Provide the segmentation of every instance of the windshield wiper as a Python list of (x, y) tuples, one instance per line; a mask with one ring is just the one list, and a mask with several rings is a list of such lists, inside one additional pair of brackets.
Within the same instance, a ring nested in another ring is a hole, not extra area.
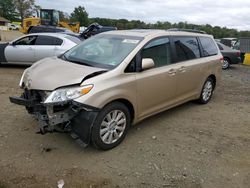
[(70, 62), (82, 65), (93, 67), (93, 66), (87, 63), (81, 61), (73, 60), (69, 60), (69, 59), (66, 61), (70, 61)]
[(68, 61), (67, 57), (63, 54), (63, 55), (58, 56), (58, 58), (59, 58), (65, 61)]

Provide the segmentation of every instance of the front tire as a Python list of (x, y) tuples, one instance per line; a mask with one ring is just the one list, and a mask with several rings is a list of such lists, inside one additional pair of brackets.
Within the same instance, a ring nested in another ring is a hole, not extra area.
[(198, 100), (199, 103), (202, 104), (206, 104), (211, 100), (215, 84), (213, 79), (210, 76), (205, 82), (202, 88), (201, 95), (200, 93), (200, 98)]
[(98, 115), (94, 123), (92, 131), (92, 142), (94, 146), (100, 149), (105, 150), (111, 149), (119, 145), (124, 139), (130, 126), (131, 122), (131, 116), (129, 111), (127, 107), (123, 104), (119, 102), (113, 102), (104, 107)]

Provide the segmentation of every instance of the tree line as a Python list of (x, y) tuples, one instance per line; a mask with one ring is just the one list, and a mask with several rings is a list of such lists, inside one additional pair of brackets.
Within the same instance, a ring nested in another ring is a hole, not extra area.
[(153, 24), (151, 23), (146, 23), (142, 21), (138, 20), (133, 20), (129, 21), (125, 19), (118, 19), (94, 18), (89, 18), (90, 22), (96, 22), (102, 25), (110, 25), (115, 26), (119, 29), (168, 29), (172, 28), (189, 29), (200, 30), (212, 35), (216, 38), (221, 38), (230, 37), (234, 38), (245, 37), (250, 37), (250, 31), (239, 31), (235, 29), (230, 29), (226, 27), (214, 26), (208, 25), (210, 24), (201, 25), (193, 24), (185, 22), (173, 23), (167, 22), (161, 22), (159, 21)]
[(34, 15), (41, 7), (40, 6), (35, 4), (35, 0), (0, 0), (0, 16), (5, 18), (11, 21), (20, 21), (24, 18)]
[[(88, 14), (84, 7), (85, 6), (79, 6), (74, 8), (74, 11), (70, 14), (65, 13), (59, 10), (60, 19), (61, 21), (74, 22), (80, 22), (80, 26), (87, 26), (95, 21), (101, 25), (110, 26), (114, 26), (120, 29), (168, 29), (172, 28), (191, 29), (201, 30), (207, 33), (212, 35), (216, 38), (233, 37), (237, 38), (240, 37), (250, 37), (250, 31), (239, 31), (235, 29), (231, 29), (226, 27), (214, 26), (209, 25), (211, 24), (200, 25), (188, 23), (187, 22), (171, 23), (167, 21), (163, 22), (159, 21), (155, 23), (146, 23), (142, 21), (138, 20), (117, 19), (101, 18), (89, 18)], [(24, 18), (29, 17), (35, 14), (38, 10), (43, 8), (36, 4), (35, 5), (35, 0), (0, 0), (0, 16), (13, 21), (20, 21)]]

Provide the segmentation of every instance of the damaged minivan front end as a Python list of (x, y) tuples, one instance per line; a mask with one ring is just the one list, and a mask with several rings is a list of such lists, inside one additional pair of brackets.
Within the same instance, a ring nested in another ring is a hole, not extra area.
[[(72, 83), (68, 86), (61, 86), (59, 82), (52, 82), (58, 84), (54, 85), (45, 82), (50, 76), (48, 73), (46, 78), (41, 78), (40, 82), (44, 84), (33, 83), (33, 75), (42, 74), (49, 71), (39, 64), (43, 64), (43, 62), (37, 62), (39, 63), (25, 70), (20, 81), (20, 86), (23, 90), (23, 94), (19, 97), (10, 97), (10, 101), (15, 104), (25, 106), (29, 114), (33, 115), (38, 122), (39, 129), (38, 133), (45, 134), (49, 132), (64, 132), (70, 133), (76, 139), (80, 139), (85, 145), (89, 144), (90, 140), (91, 127), (98, 113), (99, 109), (91, 106), (80, 103), (74, 100), (87, 94), (91, 91), (94, 86), (93, 84), (81, 85), (82, 81), (100, 74), (106, 72), (106, 70), (95, 70), (90, 67), (84, 67), (84, 70), (78, 75), (74, 75), (75, 77), (79, 76), (78, 83)], [(61, 80), (63, 75), (65, 75), (63, 70), (67, 71), (68, 64), (60, 62), (61, 71), (60, 78), (51, 78), (51, 80)], [(43, 85), (50, 86), (50, 90), (43, 90)], [(50, 66), (54, 64), (57, 66), (58, 58), (54, 63), (53, 58)], [(89, 68), (89, 74), (85, 71)], [(39, 68), (42, 67), (42, 70)]]

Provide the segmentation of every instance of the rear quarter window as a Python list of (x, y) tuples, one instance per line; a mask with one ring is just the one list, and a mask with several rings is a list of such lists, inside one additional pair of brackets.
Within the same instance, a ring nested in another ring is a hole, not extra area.
[(201, 48), (203, 56), (205, 57), (210, 56), (217, 55), (218, 53), (218, 49), (213, 39), (209, 37), (199, 37), (201, 44), (202, 48)]
[(60, 46), (63, 42), (63, 40), (59, 38), (55, 37), (47, 36), (38, 36), (37, 40), (36, 41), (36, 45), (49, 45)]

